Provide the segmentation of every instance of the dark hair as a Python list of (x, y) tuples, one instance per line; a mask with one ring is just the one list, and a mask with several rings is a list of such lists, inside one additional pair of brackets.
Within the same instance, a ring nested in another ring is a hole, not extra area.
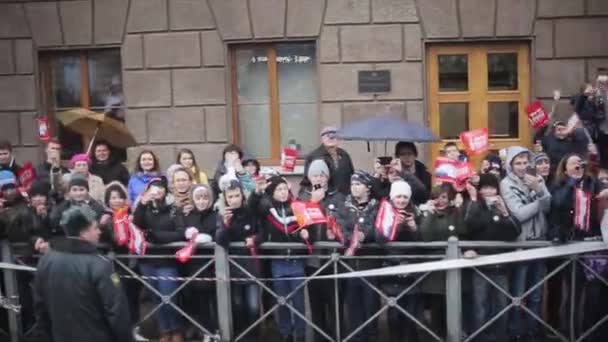
[(445, 182), (440, 185), (433, 187), (430, 194), (430, 199), (433, 200), (437, 199), (441, 194), (446, 193), (447, 193), (449, 201), (455, 200), (454, 199), (456, 195), (456, 192), (452, 184), (450, 183)]
[[(567, 161), (572, 157), (579, 157), (583, 162), (586, 159), (582, 155), (575, 153), (569, 153), (562, 158), (558, 164), (556, 169), (555, 174), (554, 184), (560, 186), (568, 177), (566, 171)], [(591, 168), (587, 167), (583, 176), (583, 178), (590, 178), (590, 169)]]
[(7, 140), (0, 140), (0, 150), (9, 150), (7, 151), (12, 152), (12, 144)]
[(63, 213), (60, 222), (60, 224), (64, 231), (66, 235), (74, 237), (79, 236), (81, 232), (87, 229), (95, 222), (95, 218), (96, 214), (87, 204), (83, 206), (76, 206), (69, 209)]
[(241, 194), (242, 200), (241, 208), (245, 206), (245, 202), (246, 200), (243, 188), (242, 187), (241, 182), (236, 179), (232, 179), (234, 180), (230, 180), (230, 181), (223, 191), (222, 194), (225, 206), (226, 205), (228, 205), (226, 194), (228, 191), (239, 190)]
[(159, 172), (159, 162), (158, 158), (154, 153), (153, 151), (145, 149), (140, 152), (136, 160), (136, 164), (134, 168), (135, 172), (144, 172), (144, 171), (141, 167), (141, 159), (144, 154), (150, 154), (153, 158), (154, 162), (154, 166), (152, 170), (152, 171)]
[(416, 157), (418, 156), (418, 152), (417, 148), (415, 144), (411, 142), (400, 141), (396, 144), (395, 149), (395, 157), (397, 157), (398, 158), (401, 151), (401, 150), (405, 149), (409, 149), (413, 152)]
[(114, 153), (114, 151), (112, 147), (107, 141), (103, 140), (99, 140), (95, 142), (91, 150), (91, 158), (93, 162), (97, 162), (97, 160), (95, 154), (97, 147), (102, 146), (106, 146), (109, 151), (109, 158), (111, 159)]
[(243, 151), (239, 146), (234, 144), (230, 144), (225, 147), (222, 153), (222, 161), (226, 160), (225, 159), (225, 154), (229, 152), (237, 152), (239, 156), (240, 159), (242, 159), (243, 155)]
[(176, 159), (176, 163), (180, 165), (182, 165), (181, 164), (180, 160), (183, 154), (188, 154), (191, 156), (193, 163), (193, 168), (194, 178), (197, 182), (198, 184), (199, 173), (200, 175), (200, 170), (197, 164), (196, 158), (192, 150), (186, 148), (182, 148), (177, 152)]
[(110, 207), (109, 206), (110, 199), (112, 192), (117, 192), (121, 198), (126, 200), (128, 197), (123, 186), (118, 184), (110, 184), (106, 189), (104, 199), (106, 206)]
[(255, 166), (255, 171), (254, 176), (256, 176), (259, 174), (261, 166), (260, 165), (259, 161), (253, 158), (249, 159), (247, 159), (242, 162), (244, 163), (242, 163), (244, 167), (251, 163)]

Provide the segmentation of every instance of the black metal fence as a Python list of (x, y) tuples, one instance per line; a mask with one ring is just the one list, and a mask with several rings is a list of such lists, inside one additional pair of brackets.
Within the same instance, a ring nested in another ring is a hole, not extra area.
[[(188, 274), (161, 279), (180, 283), (171, 295), (162, 295), (151, 283), (160, 278), (143, 276), (132, 269), (132, 260), (156, 258), (175, 258), (174, 251), (180, 244), (148, 247), (155, 253), (143, 256), (108, 253), (107, 257), (115, 263), (116, 269), (127, 282), (138, 282), (152, 295), (161, 298), (140, 320), (137, 324), (147, 321), (164, 305), (169, 305), (194, 327), (212, 338), (223, 341), (241, 341), (275, 315), (279, 308), (287, 308), (294, 319), (302, 319), (308, 328), (307, 340), (350, 341), (365, 329), (377, 324), (380, 318), (391, 312), (399, 314), (404, 323), (411, 325), (428, 340), (453, 342), (460, 341), (481, 341), (481, 336), (500, 320), (517, 310), (533, 318), (544, 331), (565, 342), (585, 341), (602, 328), (608, 320), (608, 315), (598, 316), (597, 321), (581, 324), (582, 307), (575, 305), (590, 275), (596, 283), (608, 287), (606, 275), (593, 268), (587, 260), (606, 260), (606, 254), (599, 253), (552, 258), (552, 267), (535, 282), (517, 294), (490, 275), (492, 267), (457, 268), (444, 271), (436, 271), (431, 268), (419, 273), (399, 276), (400, 287), (395, 291), (387, 292), (377, 278), (356, 278), (377, 297), (379, 304), (363, 324), (353, 327), (347, 324), (349, 313), (342, 310), (344, 293), (343, 279), (327, 277), (357, 270), (361, 262), (368, 261), (373, 265), (413, 263), (436, 260), (461, 259), (464, 251), (474, 249), (481, 254), (485, 251), (509, 251), (553, 246), (548, 242), (500, 243), (494, 242), (465, 242), (453, 238), (445, 242), (418, 243), (396, 242), (381, 246), (371, 245), (364, 247), (364, 256), (345, 257), (338, 243), (321, 242), (314, 245), (314, 253), (298, 255), (276, 255), (280, 250), (306, 250), (306, 245), (266, 243), (259, 247), (259, 256), (243, 253), (231, 254), (223, 248), (212, 244), (198, 247), (200, 252), (193, 256)], [(8, 311), (8, 324), (11, 341), (18, 341), (23, 334), (20, 317), (17, 272), (27, 272), (14, 269), (5, 265), (23, 263), (19, 246), (3, 241), (1, 246), (5, 295), (0, 303)], [(243, 266), (245, 260), (264, 265), (268, 260), (293, 259), (315, 260), (316, 264), (311, 273), (298, 279), (302, 282), (289, 294), (281, 297), (273, 288), (272, 283), (277, 280)], [(505, 305), (481, 326), (472, 327), (466, 321), (470, 318), (462, 312), (471, 309), (470, 298), (463, 296), (464, 289), (473, 274), (476, 282), (486, 281), (490, 288), (505, 297)], [(289, 302), (296, 292), (304, 290), (314, 281), (324, 281), (331, 285), (334, 322), (328, 327), (321, 327), (308, 310), (300, 312)], [(438, 282), (445, 282), (445, 326), (439, 330), (431, 326), (425, 316), (407, 305), (409, 298), (419, 293), (422, 282), (433, 282), (434, 274)], [(201, 321), (172, 300), (196, 281), (214, 285), (218, 322)], [(528, 298), (552, 280), (559, 278), (567, 285), (567, 295), (562, 288), (560, 298), (550, 300), (561, 300), (567, 322), (561, 325), (552, 322), (528, 307)], [(241, 329), (235, 330), (235, 321), (241, 318), (232, 313), (233, 290), (239, 284), (253, 284), (266, 304), (256, 319)], [(233, 243), (231, 249), (246, 249), (242, 243)], [(583, 270), (587, 278), (579, 276)]]

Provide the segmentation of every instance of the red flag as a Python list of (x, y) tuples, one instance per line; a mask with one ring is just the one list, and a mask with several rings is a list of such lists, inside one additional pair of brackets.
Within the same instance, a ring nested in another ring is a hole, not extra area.
[(21, 188), (25, 191), (29, 191), (32, 185), (36, 178), (36, 174), (32, 164), (29, 162), (22, 167), (18, 170), (17, 174), (18, 182)]
[(36, 120), (38, 124), (38, 130), (39, 140), (43, 142), (45, 142), (49, 141), (51, 137), (50, 135), (50, 131), (48, 121), (49, 120), (45, 117), (37, 117)]
[(281, 157), (281, 166), (283, 171), (286, 172), (293, 172), (295, 168), (298, 153), (297, 149), (296, 149), (289, 147), (285, 147), (283, 150)]
[(469, 154), (478, 155), (484, 153), (489, 147), (489, 143), (488, 128), (482, 128), (465, 132), (460, 134), (460, 139)]
[(327, 219), (323, 213), (319, 204), (318, 203), (297, 201), (293, 201), (291, 204), (291, 208), (298, 224), (300, 228), (301, 228), (316, 224), (322, 224), (327, 222)]
[(394, 208), (389, 201), (383, 200), (380, 205), (379, 211), (376, 220), (375, 225), (378, 232), (388, 239), (388, 241), (393, 241), (395, 237), (397, 229), (397, 220), (399, 213)]
[(186, 245), (186, 246), (176, 252), (176, 257), (179, 262), (184, 263), (188, 262), (194, 254), (194, 253), (196, 249), (196, 238), (199, 234), (193, 234), (193, 235)]
[(330, 215), (330, 216), (327, 217), (327, 229), (333, 233), (338, 241), (343, 244), (344, 244), (344, 236), (343, 236), (341, 228), (334, 217)]
[(130, 252), (139, 255), (145, 255), (147, 248), (147, 242), (145, 239), (144, 233), (136, 226), (131, 222), (129, 222), (129, 238), (130, 236), (129, 244), (129, 248)]
[(128, 214), (128, 208), (121, 208), (113, 214), (113, 226), (114, 238), (118, 246), (126, 246), (129, 242), (129, 226), (130, 224)]
[(549, 116), (544, 109), (540, 101), (536, 101), (529, 104), (526, 108), (527, 115), (530, 122), (535, 129), (539, 129), (543, 127), (549, 123)]

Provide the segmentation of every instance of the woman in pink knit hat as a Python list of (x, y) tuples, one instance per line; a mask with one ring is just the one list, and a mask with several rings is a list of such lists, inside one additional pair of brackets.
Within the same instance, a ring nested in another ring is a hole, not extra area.
[(72, 157), (69, 165), (70, 173), (64, 175), (62, 181), (64, 185), (68, 184), (73, 174), (79, 174), (88, 180), (90, 197), (95, 200), (104, 203), (105, 186), (102, 179), (98, 176), (92, 174), (88, 171), (91, 165), (91, 160), (88, 155), (83, 153), (84, 154), (77, 154)]

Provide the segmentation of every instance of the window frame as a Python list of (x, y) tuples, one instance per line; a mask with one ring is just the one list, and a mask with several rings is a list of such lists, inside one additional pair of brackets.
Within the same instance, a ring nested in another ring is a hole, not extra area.
[[(53, 64), (56, 58), (62, 54), (72, 53), (79, 56), (80, 99), (81, 105), (79, 108), (91, 109), (91, 103), (89, 71), (89, 59), (90, 53), (97, 51), (110, 50), (117, 50), (120, 55), (121, 50), (119, 46), (108, 46), (106, 47), (79, 49), (43, 50), (38, 53), (38, 61), (40, 77), (41, 101), (41, 107), (44, 111), (49, 123), (49, 131), (51, 136), (59, 138), (59, 124), (56, 118), (57, 106), (55, 101), (54, 86), (54, 71)], [(82, 136), (81, 144), (84, 147), (88, 146), (92, 137), (88, 137)], [(122, 83), (122, 59), (121, 61), (120, 74)]]
[[(277, 45), (282, 44), (303, 44), (305, 43), (314, 44), (316, 57), (318, 49), (317, 42), (310, 40), (297, 40), (295, 41), (276, 41), (264, 43), (248, 43), (244, 44), (236, 43), (229, 46), (231, 105), (231, 123), (232, 131), (231, 142), (241, 147), (241, 145), (238, 92), (237, 51), (241, 48), (253, 47), (266, 49), (268, 61), (268, 79), (267, 77), (269, 92), (269, 123), (271, 139), (271, 157), (267, 158), (257, 158), (261, 165), (266, 166), (275, 166), (280, 164), (281, 160), (281, 126), (278, 65), (276, 60), (277, 54)], [(319, 106), (320, 90), (318, 76), (318, 58), (316, 58), (314, 77), (317, 87), (315, 104), (317, 109), (312, 118), (318, 129), (319, 119)], [(302, 156), (298, 156), (297, 165), (304, 165), (304, 160)]]

